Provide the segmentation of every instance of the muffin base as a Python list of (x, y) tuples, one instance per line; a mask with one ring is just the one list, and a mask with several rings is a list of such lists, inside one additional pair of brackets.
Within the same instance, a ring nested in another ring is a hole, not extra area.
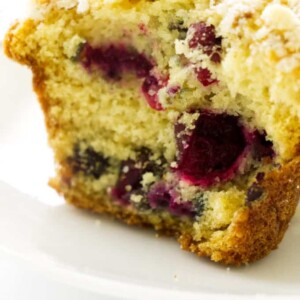
[(187, 223), (178, 224), (171, 219), (154, 223), (150, 215), (141, 215), (134, 211), (115, 204), (107, 199), (92, 199), (88, 198), (83, 191), (77, 190), (70, 193), (65, 193), (61, 188), (60, 182), (54, 179), (50, 182), (51, 186), (64, 196), (66, 201), (79, 208), (89, 210), (98, 213), (103, 213), (108, 214), (130, 225), (151, 226), (160, 233), (175, 237), (179, 242), (183, 249), (194, 253), (200, 256), (207, 256), (213, 261), (222, 263), (228, 265), (238, 265), (250, 263), (260, 259), (267, 255), (279, 245), (289, 225), (291, 219), (295, 212), (300, 195), (300, 157), (294, 158), (294, 160), (278, 169), (266, 174), (265, 178), (260, 184), (264, 189), (267, 196), (261, 200), (253, 201), (249, 206), (240, 208), (235, 214), (231, 224), (225, 229), (220, 237), (213, 237), (208, 240), (197, 241), (193, 237), (193, 229), (192, 225)]

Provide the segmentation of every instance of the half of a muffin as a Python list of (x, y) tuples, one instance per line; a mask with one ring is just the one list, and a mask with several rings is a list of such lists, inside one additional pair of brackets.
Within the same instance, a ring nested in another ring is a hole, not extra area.
[(130, 224), (152, 225), (156, 230), (176, 236), (183, 248), (218, 262), (237, 265), (254, 261), (268, 254), (281, 240), (295, 210), (300, 193), (300, 121), (300, 14), (295, 5), (281, 1), (177, 0), (117, 0), (113, 1), (89, 0), (82, 1), (36, 0), (32, 15), (27, 20), (17, 22), (6, 35), (5, 49), (8, 56), (32, 69), (34, 87), (44, 112), (50, 145), (54, 151), (57, 164), (57, 175), (50, 183), (69, 202), (79, 207), (101, 213), (108, 213)]

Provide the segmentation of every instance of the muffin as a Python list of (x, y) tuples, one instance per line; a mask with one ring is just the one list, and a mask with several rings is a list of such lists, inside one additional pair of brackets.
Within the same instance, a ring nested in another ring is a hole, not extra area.
[(111, 215), (129, 224), (150, 226), (159, 232), (176, 237), (182, 248), (220, 263), (238, 265), (253, 262), (265, 256), (279, 244), (295, 211), (300, 192), (300, 9), (298, 1), (246, 0), (147, 0), (36, 0), (27, 19), (16, 22), (7, 33), (4, 47), (7, 55), (14, 60), (31, 68), (33, 75), (33, 85), (44, 113), (49, 143), (55, 154), (56, 176), (49, 182), (68, 202), (80, 208)]

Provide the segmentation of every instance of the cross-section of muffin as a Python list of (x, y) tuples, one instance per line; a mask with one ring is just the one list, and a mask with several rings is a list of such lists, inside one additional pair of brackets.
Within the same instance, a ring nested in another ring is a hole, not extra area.
[(5, 49), (8, 56), (32, 69), (34, 86), (44, 112), (50, 144), (54, 151), (57, 164), (57, 175), (50, 183), (69, 202), (81, 208), (111, 214), (130, 224), (152, 225), (158, 231), (174, 235), (185, 249), (226, 264), (241, 264), (251, 262), (261, 258), (277, 247), (283, 236), (296, 207), (300, 192), (300, 82), (300, 10), (297, 1), (245, 0), (194, 0), (137, 1), (129, 0), (104, 1), (100, 0), (36, 0), (31, 18), (13, 25), (6, 37)]

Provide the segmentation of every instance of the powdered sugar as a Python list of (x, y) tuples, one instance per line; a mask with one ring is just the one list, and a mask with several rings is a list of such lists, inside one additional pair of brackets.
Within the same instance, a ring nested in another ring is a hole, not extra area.
[(56, 2), (56, 6), (59, 8), (69, 9), (74, 8), (77, 4), (77, 0), (57, 0)]
[(266, 25), (273, 29), (284, 30), (293, 30), (295, 27), (300, 25), (299, 20), (291, 9), (285, 6), (278, 4), (273, 4), (266, 7), (262, 14), (262, 19), (265, 21)]
[(77, 13), (82, 13), (86, 12), (89, 8), (89, 1), (87, 0), (78, 0)]

